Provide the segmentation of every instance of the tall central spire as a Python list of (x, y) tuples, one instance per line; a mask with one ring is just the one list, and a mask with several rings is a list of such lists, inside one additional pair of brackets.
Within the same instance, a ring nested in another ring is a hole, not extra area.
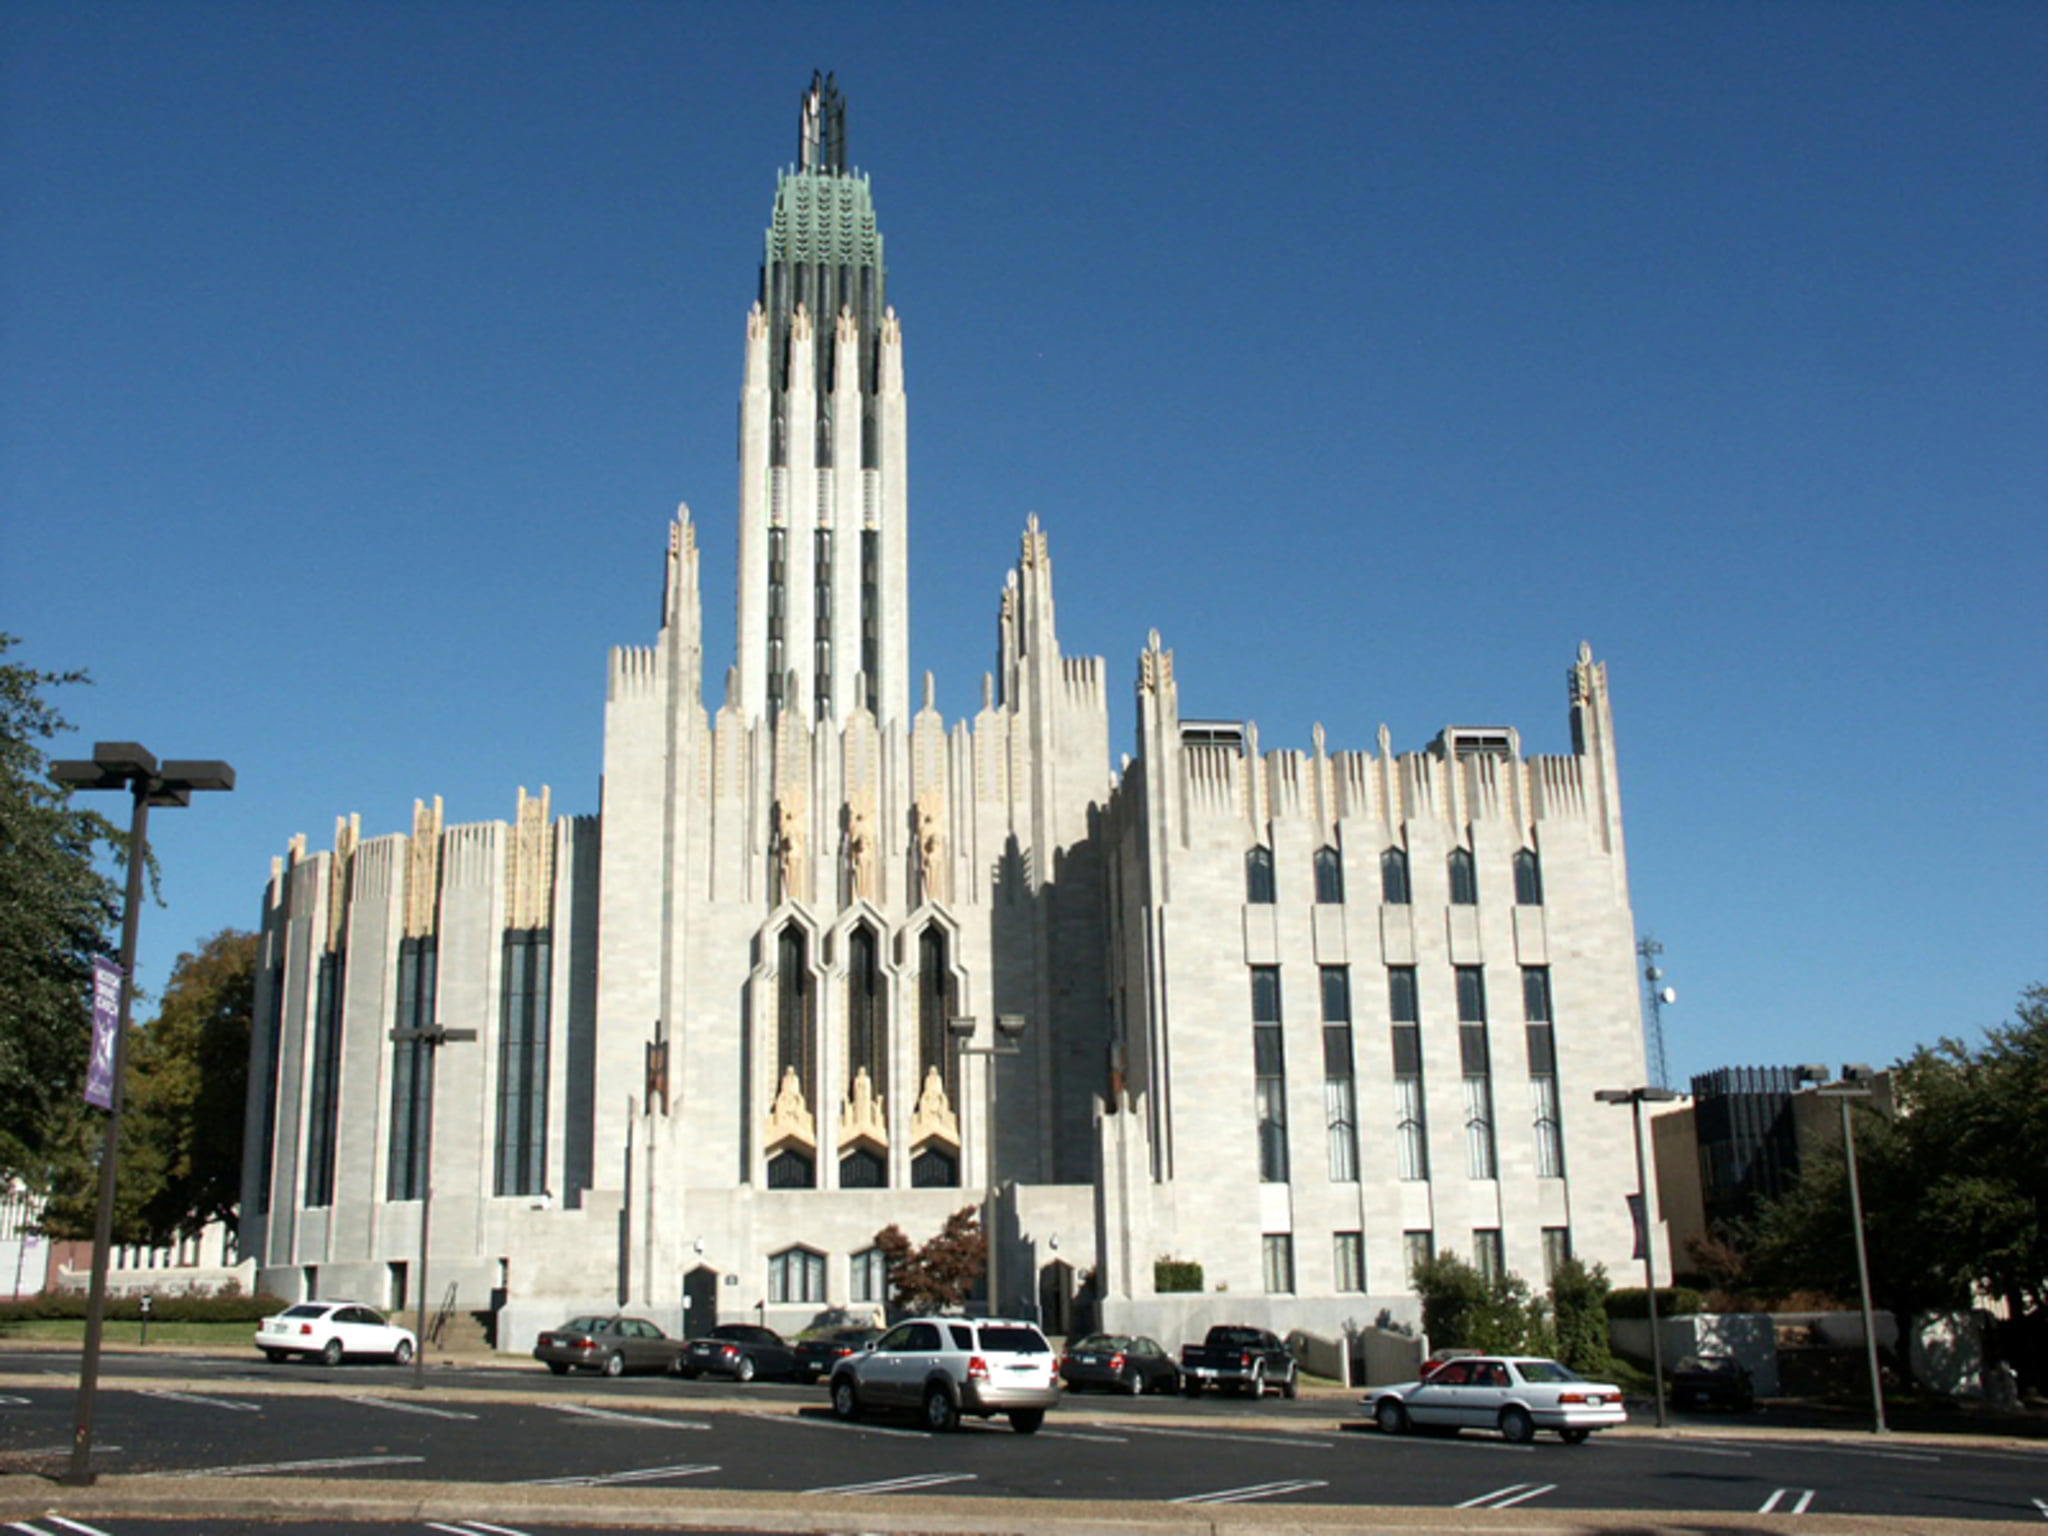
[(842, 175), (846, 170), (845, 107), (833, 74), (814, 72), (813, 80), (803, 99), (798, 164), (800, 172)]

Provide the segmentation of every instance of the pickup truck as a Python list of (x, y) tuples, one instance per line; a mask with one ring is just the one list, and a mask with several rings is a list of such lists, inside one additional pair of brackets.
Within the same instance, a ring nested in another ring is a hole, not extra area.
[(1184, 1393), (1189, 1396), (1198, 1396), (1204, 1386), (1259, 1396), (1271, 1389), (1290, 1399), (1298, 1395), (1297, 1365), (1282, 1342), (1269, 1330), (1237, 1325), (1219, 1325), (1209, 1329), (1202, 1344), (1184, 1346), (1180, 1363)]

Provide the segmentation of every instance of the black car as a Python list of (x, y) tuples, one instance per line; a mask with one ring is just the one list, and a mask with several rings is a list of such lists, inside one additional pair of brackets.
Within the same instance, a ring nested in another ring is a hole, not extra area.
[(720, 1324), (705, 1335), (689, 1339), (678, 1362), (677, 1373), (691, 1379), (706, 1373), (726, 1376), (743, 1383), (759, 1379), (790, 1379), (797, 1376), (796, 1351), (773, 1330), (755, 1324)]
[(1112, 1334), (1092, 1334), (1069, 1345), (1060, 1365), (1060, 1373), (1067, 1389), (1078, 1391), (1091, 1386), (1132, 1395), (1179, 1392), (1182, 1376), (1175, 1362), (1157, 1342), (1147, 1337)]
[(829, 1329), (797, 1339), (795, 1346), (797, 1380), (808, 1384), (829, 1373), (839, 1360), (870, 1348), (882, 1332), (878, 1328), (849, 1326)]
[(1687, 1356), (1679, 1360), (1670, 1377), (1669, 1390), (1673, 1406), (1715, 1406), (1741, 1411), (1754, 1406), (1753, 1384), (1749, 1370), (1731, 1356)]

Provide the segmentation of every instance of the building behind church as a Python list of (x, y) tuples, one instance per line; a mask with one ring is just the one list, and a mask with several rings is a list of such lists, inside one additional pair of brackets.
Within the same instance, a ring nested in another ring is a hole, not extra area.
[[(667, 531), (659, 632), (610, 656), (600, 815), (556, 815), (549, 792), (508, 794), (509, 820), (445, 825), (439, 800), (418, 803), (409, 831), (368, 838), (346, 817), (323, 852), (295, 838), (265, 888), (241, 1232), (265, 1290), (410, 1304), (431, 1155), (431, 1301), (497, 1308), (507, 1348), (567, 1315), (622, 1306), (688, 1332), (740, 1316), (795, 1331), (829, 1308), (880, 1310), (888, 1285), (875, 1234), (893, 1222), (918, 1242), (984, 1199), (996, 1233), (995, 1306), (1065, 1331), (1078, 1307), (1170, 1340), (1211, 1320), (1321, 1329), (1417, 1315), (1407, 1273), (1417, 1256), (1446, 1250), (1538, 1281), (1566, 1253), (1627, 1269), (1635, 1175), (1628, 1117), (1594, 1105), (1593, 1090), (1645, 1081), (1613, 726), (1604, 667), (1582, 645), (1568, 672), (1571, 754), (1526, 757), (1513, 727), (1449, 727), (1420, 750), (1267, 747), (1248, 723), (1182, 718), (1172, 653), (1154, 633), (1137, 658), (1136, 757), (1112, 770), (1104, 661), (1061, 650), (1049, 534), (1031, 519), (1000, 594), (998, 657), (973, 717), (946, 721), (910, 665), (905, 355), (868, 178), (849, 168), (843, 100), (823, 79), (803, 97), (797, 165), (781, 171), (743, 351), (737, 656), (716, 703), (707, 695), (696, 527), (684, 508)], [(1200, 1266), (1200, 1291), (1159, 1294), (1159, 1261)], [(437, 1047), (404, 1031), (474, 1030)]]

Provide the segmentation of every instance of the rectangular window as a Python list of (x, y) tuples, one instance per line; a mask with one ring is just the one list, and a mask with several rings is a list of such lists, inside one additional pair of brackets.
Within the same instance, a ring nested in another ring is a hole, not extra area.
[(1266, 1292), (1274, 1294), (1291, 1294), (1295, 1290), (1293, 1255), (1291, 1234), (1263, 1234), (1262, 1241), (1263, 1275)]
[(1338, 1232), (1334, 1236), (1334, 1287), (1339, 1292), (1362, 1292), (1366, 1291), (1363, 1237), (1361, 1232)]
[(499, 1196), (534, 1195), (546, 1188), (545, 1163), (547, 1132), (547, 1070), (550, 1031), (551, 931), (545, 928), (506, 930), (502, 946), (502, 973), (494, 1191)]
[(1279, 967), (1254, 965), (1251, 969), (1255, 1075), (1255, 1093), (1260, 1177), (1263, 1182), (1285, 1182), (1290, 1178), (1286, 1126), (1284, 1049), (1281, 1029)]
[(1327, 1153), (1329, 1177), (1334, 1182), (1354, 1182), (1359, 1178), (1357, 1124), (1348, 966), (1322, 966), (1320, 970), (1323, 1029)]
[(1473, 1230), (1474, 1264), (1481, 1278), (1490, 1285), (1500, 1280), (1506, 1274), (1502, 1233), (1497, 1227)]
[(1482, 968), (1475, 966), (1456, 967), (1460, 1045), (1469, 1177), (1486, 1181), (1497, 1177), (1497, 1165), (1489, 1047), (1485, 1015), (1485, 1000)]
[(1529, 1072), (1531, 1117), (1533, 1125), (1537, 1176), (1547, 1178), (1562, 1178), (1565, 1171), (1561, 1129), (1561, 1112), (1551, 1008), (1548, 967), (1523, 967), (1525, 1030)]
[[(304, 1204), (308, 1206), (332, 1205), (335, 1168), (339, 1077), (341, 1061), (341, 1010), (345, 964), (344, 955), (330, 951), (319, 956), (316, 986), (312, 1077), (309, 1096)], [(274, 1044), (271, 1068), (274, 1077), (277, 1067)], [(281, 1014), (281, 995), (277, 1000)]]
[(850, 1261), (850, 1300), (857, 1302), (882, 1304), (889, 1300), (887, 1254), (879, 1248), (871, 1248), (852, 1255)]
[(1415, 972), (1413, 966), (1388, 968), (1395, 1103), (1395, 1137), (1398, 1175), (1402, 1180), (1419, 1181), (1429, 1179), (1424, 1089)]
[(1541, 1232), (1545, 1281), (1546, 1285), (1554, 1283), (1561, 1268), (1571, 1257), (1571, 1249), (1569, 1229), (1565, 1227), (1545, 1227)]
[[(268, 1214), (271, 1202), (271, 1182), (274, 1175), (274, 1154), (278, 1106), (279, 1055), (281, 1044), (284, 1007), (284, 968), (280, 965), (269, 970), (269, 1003), (264, 1031), (268, 1049), (262, 1059), (266, 1064), (262, 1141), (259, 1148), (260, 1165), (257, 1192), (257, 1214)], [(0, 1237), (17, 1235), (0, 1228)]]
[(1407, 1274), (1411, 1281), (1420, 1267), (1433, 1259), (1434, 1255), (1433, 1235), (1428, 1229), (1405, 1231), (1403, 1235), (1404, 1262)]
[[(435, 1048), (420, 1040), (394, 1042), (386, 1200), (419, 1200), (425, 1184), (425, 1130), (434, 1087)], [(434, 937), (405, 937), (400, 946), (395, 1027), (399, 1030), (431, 1029), (435, 1023), (437, 943)]]
[(872, 529), (864, 529), (861, 534), (861, 657), (866, 686), (866, 698), (861, 702), (871, 710), (875, 708), (879, 685), (879, 533)]

